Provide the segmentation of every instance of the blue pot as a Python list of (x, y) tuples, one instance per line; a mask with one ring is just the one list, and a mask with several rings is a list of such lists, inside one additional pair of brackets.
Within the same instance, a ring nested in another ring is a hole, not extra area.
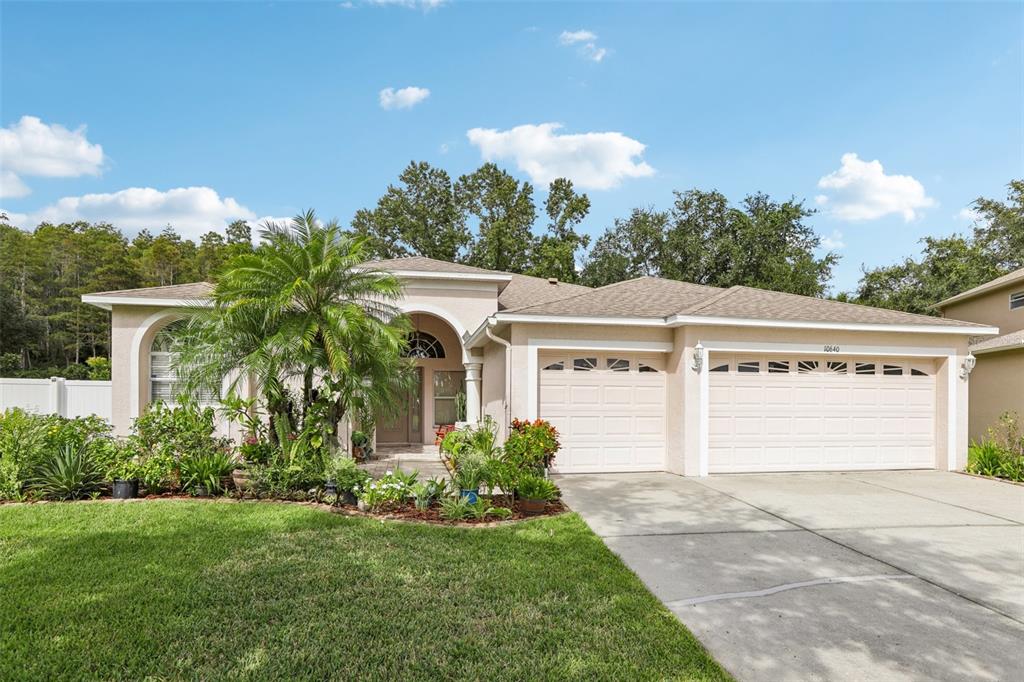
[(460, 491), (460, 496), (467, 499), (470, 504), (475, 504), (478, 500), (478, 490), (466, 490), (464, 489)]

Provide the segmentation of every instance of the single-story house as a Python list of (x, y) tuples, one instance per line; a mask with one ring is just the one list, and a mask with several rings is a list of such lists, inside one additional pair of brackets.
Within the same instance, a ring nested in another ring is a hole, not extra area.
[(996, 424), (1001, 414), (1012, 411), (1024, 417), (1024, 267), (936, 304), (943, 316), (997, 327), (1004, 333), (995, 337), (980, 337), (972, 340), (970, 351), (978, 360), (970, 379), (969, 436), (972, 440), (982, 440), (988, 429)]
[[(693, 476), (711, 473), (931, 468), (957, 470), (967, 462), (969, 340), (999, 332), (990, 325), (897, 312), (740, 286), (721, 289), (648, 276), (596, 288), (415, 257), (368, 263), (395, 273), (406, 285), (399, 307), (411, 317), (416, 329), (409, 348), (421, 376), (400, 417), (377, 427), (377, 443), (433, 443), (435, 426), (455, 420), (456, 398), (464, 391), (468, 422), (489, 414), (503, 427), (513, 418), (546, 418), (560, 430), (562, 446), (555, 465), (558, 473), (664, 471)], [(168, 395), (168, 358), (159, 334), (182, 310), (210, 294), (207, 283), (88, 294), (82, 299), (112, 312), (113, 411), (115, 427), (123, 433), (149, 401)]]

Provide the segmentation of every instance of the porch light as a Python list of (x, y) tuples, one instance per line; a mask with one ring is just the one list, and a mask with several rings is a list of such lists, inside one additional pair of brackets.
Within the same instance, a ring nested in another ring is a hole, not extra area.
[(691, 367), (694, 371), (699, 373), (702, 368), (704, 360), (704, 347), (699, 341), (693, 350)]
[(976, 366), (976, 357), (972, 354), (969, 353), (962, 363), (959, 375), (961, 379), (966, 380)]

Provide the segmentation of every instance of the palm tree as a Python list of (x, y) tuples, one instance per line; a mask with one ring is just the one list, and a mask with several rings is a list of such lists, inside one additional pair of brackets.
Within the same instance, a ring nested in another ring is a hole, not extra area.
[[(311, 210), (287, 223), (265, 223), (260, 231), (264, 243), (252, 254), (238, 256), (228, 263), (217, 279), (210, 308), (193, 308), (176, 344), (177, 372), (186, 391), (193, 393), (219, 387), (223, 377), (230, 376), (232, 391), (244, 377), (255, 383), (273, 420), (288, 416), (291, 424), (308, 427), (315, 416), (334, 437), (338, 422), (352, 410), (387, 411), (408, 381), (407, 361), (401, 357), (409, 327), (406, 318), (393, 304), (402, 294), (400, 282), (392, 274), (362, 267), (365, 257), (364, 240), (346, 233), (336, 221), (322, 224)], [(288, 386), (301, 385), (298, 414), (291, 414)]]

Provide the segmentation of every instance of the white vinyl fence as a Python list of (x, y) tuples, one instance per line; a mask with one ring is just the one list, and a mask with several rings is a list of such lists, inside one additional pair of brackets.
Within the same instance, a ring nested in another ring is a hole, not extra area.
[(68, 417), (76, 417), (96, 415), (110, 422), (112, 418), (112, 394), (111, 381), (71, 380), (55, 377), (48, 379), (26, 379), (0, 378), (0, 412), (12, 408), (21, 408), (27, 411), (42, 414), (50, 413)]

